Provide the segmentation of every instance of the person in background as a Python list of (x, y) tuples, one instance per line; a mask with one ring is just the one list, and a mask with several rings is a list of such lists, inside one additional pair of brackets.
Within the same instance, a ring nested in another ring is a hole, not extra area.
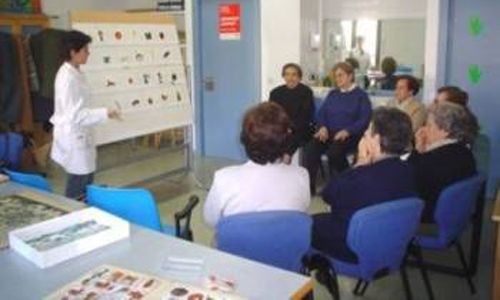
[(434, 212), (436, 203), (442, 190), (451, 184), (476, 174), (476, 164), (469, 145), (473, 142), (478, 130), (471, 116), (464, 107), (451, 102), (435, 103), (430, 107), (426, 125), (419, 130), (415, 137), (415, 150), (409, 155), (408, 162), (413, 164), (419, 197), (426, 201), (422, 217), (422, 223), (434, 223)]
[(208, 225), (215, 227), (222, 217), (242, 213), (275, 210), (293, 210), (305, 212), (310, 205), (309, 178), (306, 170), (302, 167), (283, 163), (282, 159), (288, 148), (287, 142), (291, 123), (286, 113), (282, 107), (272, 102), (264, 102), (250, 109), (244, 116), (241, 133), (241, 140), (249, 160), (241, 165), (227, 167), (215, 172), (213, 183), (207, 196), (204, 207), (204, 219)]
[(349, 57), (344, 61), (349, 64), (353, 67), (354, 71), (354, 80), (357, 86), (358, 86), (363, 89), (365, 89), (368, 85), (368, 81), (367, 76), (364, 75), (360, 72), (359, 67), (360, 69), (359, 62), (354, 58)]
[(396, 86), (397, 77), (393, 74), (395, 73), (397, 68), (397, 64), (396, 60), (392, 57), (385, 57), (382, 61), (381, 65), (381, 69), (385, 76), (380, 82), (381, 89), (384, 90), (394, 90)]
[(413, 171), (410, 165), (406, 162), (402, 161), (399, 157), (410, 145), (413, 133), (409, 117), (403, 112), (395, 108), (381, 107), (374, 110), (370, 127), (366, 131), (359, 144), (357, 163), (355, 167), (342, 173), (336, 178), (330, 180), (322, 194), (323, 199), (331, 208), (330, 212), (313, 215), (312, 246), (318, 250), (340, 260), (356, 263), (357, 259), (356, 254), (347, 246), (347, 234), (350, 220), (357, 211), (365, 207), (383, 202), (395, 200), (406, 197), (416, 196), (416, 190)]
[(327, 87), (335, 87), (335, 74), (333, 68), (332, 68), (328, 74), (323, 80), (322, 82), (322, 86)]
[(321, 154), (325, 153), (328, 155), (330, 170), (334, 172), (338, 173), (348, 168), (348, 164), (346, 156), (349, 152), (356, 150), (357, 145), (369, 123), (371, 115), (371, 104), (367, 94), (353, 83), (354, 77), (354, 70), (350, 64), (343, 62), (338, 64), (334, 67), (336, 78), (337, 88), (330, 92), (320, 109), (318, 116), (317, 124), (319, 128), (314, 135), (312, 140), (308, 143), (304, 149), (304, 159), (305, 165), (308, 170), (311, 184), (311, 192), (315, 194), (315, 180), (317, 171), (319, 167)]
[(299, 65), (292, 63), (288, 63), (282, 67), (282, 76), (285, 81), (285, 84), (277, 87), (270, 92), (269, 100), (278, 104), (285, 110), (291, 122), (291, 134), (285, 157), (283, 159), (285, 163), (290, 163), (292, 157), (299, 147), (303, 147), (312, 138), (311, 129), (313, 125), (314, 107), (313, 91), (307, 86), (301, 83), (302, 75), (302, 70)]
[(468, 93), (456, 86), (444, 86), (438, 89), (436, 98), (434, 102), (437, 103), (450, 102), (466, 107), (468, 106)]
[(397, 77), (395, 93), (395, 99), (391, 100), (388, 104), (388, 106), (397, 108), (405, 112), (410, 118), (412, 122), (413, 131), (415, 132), (424, 125), (426, 118), (426, 108), (424, 104), (414, 98), (418, 92), (420, 87), (418, 82), (413, 76), (409, 75), (403, 75)]
[(81, 32), (73, 30), (66, 33), (63, 39), (63, 50), (62, 54), (65, 61), (58, 70), (55, 80), (55, 109), (50, 121), (54, 126), (53, 131), (53, 142), (51, 150), (51, 158), (62, 167), (68, 176), (65, 193), (68, 198), (82, 199), (87, 185), (93, 182), (93, 174), (96, 169), (96, 147), (93, 137), (92, 127), (109, 119), (120, 119), (120, 111), (106, 108), (89, 108), (90, 94), (90, 88), (83, 73), (79, 67), (86, 63), (89, 55), (88, 45), (92, 41), (89, 36)]
[(356, 59), (359, 65), (359, 72), (364, 78), (367, 74), (367, 72), (370, 67), (371, 63), (370, 60), (370, 56), (365, 50), (363, 47), (364, 45), (364, 39), (361, 35), (356, 38), (356, 46), (351, 52), (350, 58), (351, 57), (355, 59)]

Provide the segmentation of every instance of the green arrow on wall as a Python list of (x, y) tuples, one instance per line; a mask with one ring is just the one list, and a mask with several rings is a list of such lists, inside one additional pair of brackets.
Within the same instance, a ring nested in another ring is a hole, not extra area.
[(470, 65), (468, 69), (469, 81), (474, 84), (478, 84), (480, 82), (482, 74), (481, 68), (477, 65)]
[(469, 31), (472, 36), (477, 36), (483, 31), (484, 27), (483, 22), (479, 16), (471, 16), (469, 20)]

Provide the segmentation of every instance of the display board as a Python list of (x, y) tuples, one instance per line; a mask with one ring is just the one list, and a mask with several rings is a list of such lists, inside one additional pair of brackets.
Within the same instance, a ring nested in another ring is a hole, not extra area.
[(116, 108), (122, 111), (122, 121), (110, 121), (94, 128), (96, 143), (100, 145), (192, 124), (192, 107), (189, 93), (185, 67), (175, 23), (167, 14), (158, 12), (147, 13), (103, 12), (84, 11), (71, 13), (72, 28), (84, 32), (92, 37), (92, 42), (89, 47), (90, 53), (88, 61), (82, 68), (91, 89), (90, 107), (101, 107)]

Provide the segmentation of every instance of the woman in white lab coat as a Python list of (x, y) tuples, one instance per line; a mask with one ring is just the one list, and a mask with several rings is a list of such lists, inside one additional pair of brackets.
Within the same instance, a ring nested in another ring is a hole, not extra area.
[(63, 168), (68, 176), (65, 193), (67, 197), (81, 200), (84, 196), (86, 186), (93, 182), (93, 174), (96, 169), (96, 146), (93, 140), (92, 127), (109, 119), (120, 119), (120, 111), (104, 108), (89, 108), (90, 90), (84, 75), (80, 69), (80, 65), (85, 64), (89, 55), (88, 45), (91, 41), (90, 36), (78, 31), (68, 31), (63, 40), (63, 51), (62, 55), (65, 61), (58, 70), (55, 80), (55, 110), (50, 120), (54, 126), (53, 135), (53, 143), (51, 151), (51, 158)]

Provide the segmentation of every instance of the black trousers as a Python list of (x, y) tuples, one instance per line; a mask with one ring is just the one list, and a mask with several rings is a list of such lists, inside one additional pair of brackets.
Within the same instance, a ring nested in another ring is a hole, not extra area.
[(83, 175), (68, 174), (65, 192), (65, 196), (69, 198), (75, 199), (81, 201), (85, 199), (86, 186), (93, 183), (94, 176), (93, 172), (89, 174)]
[(322, 252), (333, 258), (346, 262), (357, 263), (358, 261), (357, 255), (350, 249), (347, 243), (347, 235), (350, 219), (344, 216), (333, 213), (322, 213), (313, 215), (312, 239), (311, 241), (313, 248)]
[(328, 156), (329, 171), (338, 173), (343, 171), (349, 167), (349, 165), (346, 157), (349, 152), (356, 148), (357, 143), (353, 143), (350, 139), (345, 142), (341, 142), (330, 140), (324, 143), (323, 143), (316, 139), (312, 139), (304, 148), (304, 155), (303, 159), (304, 165), (308, 171), (310, 179), (310, 183), (311, 193), (315, 194), (316, 188), (316, 177), (318, 169), (321, 163), (321, 157), (324, 153)]

